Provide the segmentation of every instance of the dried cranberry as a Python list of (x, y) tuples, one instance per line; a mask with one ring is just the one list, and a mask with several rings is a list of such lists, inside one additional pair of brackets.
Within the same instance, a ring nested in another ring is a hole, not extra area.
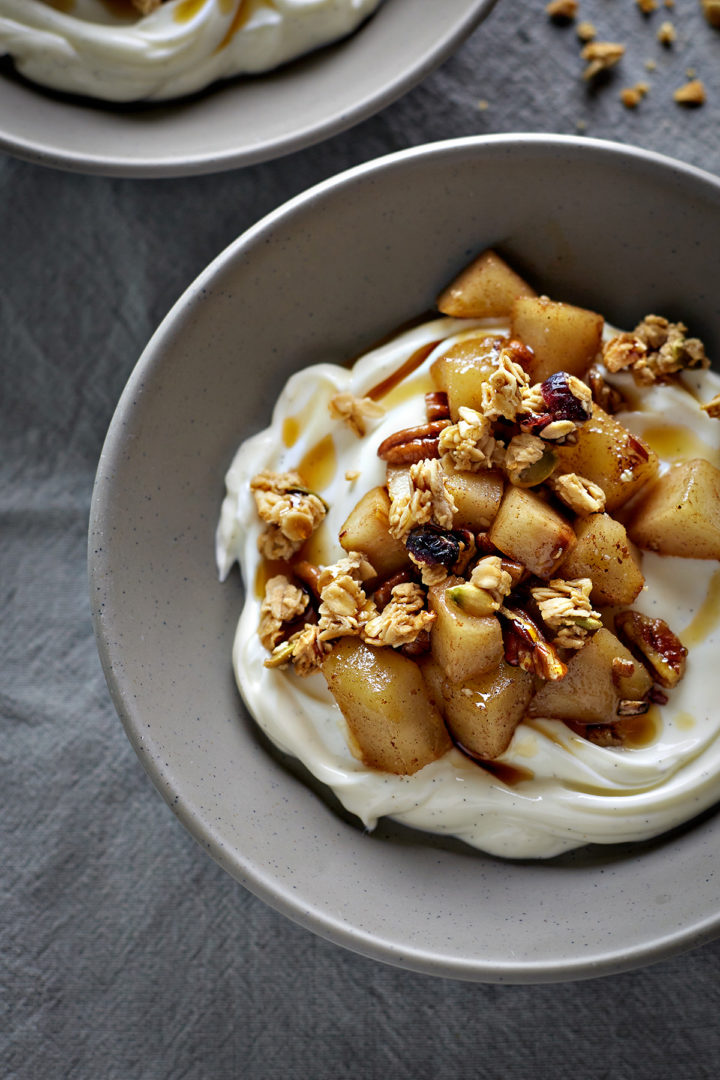
[(541, 385), (541, 394), (549, 412), (551, 412), (554, 420), (569, 420), (577, 423), (587, 420), (590, 414), (581, 400), (574, 395), (570, 387), (569, 378), (566, 372), (561, 371), (551, 374)]
[(420, 563), (430, 565), (443, 565), (449, 569), (456, 563), (461, 552), (462, 539), (460, 535), (441, 529), (438, 525), (429, 524), (412, 529), (405, 541), (408, 552)]

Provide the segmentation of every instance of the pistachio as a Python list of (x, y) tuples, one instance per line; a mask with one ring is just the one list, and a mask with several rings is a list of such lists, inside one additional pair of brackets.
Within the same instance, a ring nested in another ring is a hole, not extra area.
[(497, 605), (489, 591), (467, 582), (460, 585), (453, 586), (448, 589), (446, 594), (449, 600), (468, 615), (481, 617), (491, 615), (497, 610)]

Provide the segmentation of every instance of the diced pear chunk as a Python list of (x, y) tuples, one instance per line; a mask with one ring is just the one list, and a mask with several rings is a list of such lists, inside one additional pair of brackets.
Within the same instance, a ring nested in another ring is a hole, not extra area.
[(496, 470), (483, 469), (477, 472), (459, 471), (446, 467), (445, 483), (458, 509), (453, 520), (453, 528), (468, 528), (476, 532), (486, 530), (495, 517), (501, 504), (504, 487), (504, 475)]
[(511, 559), (518, 561), (538, 577), (547, 578), (553, 576), (558, 565), (575, 546), (576, 538), (572, 526), (564, 517), (533, 491), (509, 485), (506, 490), (499, 510), (489, 530), (489, 538), (496, 548)]
[(517, 725), (524, 715), (533, 693), (533, 677), (522, 669), (509, 665), (503, 660), (492, 670), (462, 684), (453, 684), (432, 657), (425, 657), (421, 663), (423, 674), (432, 696), (456, 741), (469, 753), (482, 759), (494, 759), (506, 749)]
[(431, 653), (451, 682), (464, 682), (497, 666), (503, 655), (504, 647), (500, 623), (496, 615), (476, 616), (468, 614), (450, 600), (447, 594), (449, 588), (462, 583), (462, 579), (451, 577), (441, 584), (431, 587), (428, 593), (429, 609), (436, 613), (436, 619), (430, 630)]
[(462, 318), (483, 318), (509, 315), (514, 301), (519, 296), (536, 296), (535, 292), (501, 257), (491, 250), (486, 250), (464, 269), (440, 295), (437, 302), (438, 309), (445, 315)]
[(518, 339), (533, 350), (535, 359), (530, 371), (533, 382), (542, 382), (550, 375), (560, 370), (582, 378), (594, 361), (600, 348), (604, 323), (603, 317), (595, 312), (569, 304), (550, 300), (546, 297), (520, 297), (513, 304), (511, 322), (511, 336)]
[(430, 373), (436, 388), (447, 393), (451, 419), (456, 422), (459, 414), (458, 410), (462, 406), (477, 410), (481, 410), (482, 398), (482, 385), (496, 368), (500, 350), (507, 341), (503, 338), (488, 336), (487, 332), (480, 332), (476, 335), (465, 337), (451, 346), (431, 364)]
[(599, 485), (606, 494), (606, 511), (611, 513), (626, 502), (658, 474), (658, 457), (650, 447), (597, 405), (593, 405), (593, 415), (578, 428), (576, 444), (556, 446), (558, 461), (557, 474), (573, 472)]
[(591, 596), (593, 603), (603, 605), (629, 605), (634, 601), (644, 585), (644, 579), (640, 566), (640, 555), (629, 540), (624, 526), (608, 514), (598, 513), (577, 520), (574, 527), (578, 542), (558, 569), (559, 576), (567, 579), (590, 578), (593, 584)]
[(410, 565), (409, 557), (403, 543), (391, 536), (388, 527), (388, 517), (390, 506), (390, 498), (384, 487), (377, 487), (367, 492), (355, 506), (342, 526), (339, 535), (340, 545), (347, 551), (357, 551), (364, 554), (380, 577), (388, 576)]
[(628, 525), (628, 534), (638, 546), (661, 554), (703, 559), (720, 559), (720, 470), (704, 459), (693, 459), (674, 466), (651, 487), (634, 509)]
[[(597, 631), (588, 641), (568, 662), (567, 674), (562, 680), (545, 683), (530, 703), (528, 712), (530, 716), (573, 721), (582, 724), (608, 724), (616, 721), (619, 702), (623, 700), (641, 700), (652, 686), (652, 679), (642, 664), (636, 660), (614, 634), (604, 628)], [(612, 670), (615, 657), (633, 666), (631, 675), (623, 676)]]
[(329, 688), (342, 712), (362, 761), (369, 767), (400, 775), (413, 774), (451, 749), (451, 742), (441, 716), (431, 700), (418, 665), (412, 660), (389, 648), (376, 649), (368, 647), (358, 638), (345, 637), (337, 642), (323, 664), (323, 672)]

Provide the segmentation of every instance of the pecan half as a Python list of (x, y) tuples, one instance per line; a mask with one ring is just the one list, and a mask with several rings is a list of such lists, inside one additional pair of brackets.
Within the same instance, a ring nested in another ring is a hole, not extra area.
[(686, 664), (687, 650), (662, 619), (652, 618), (635, 611), (624, 611), (615, 615), (615, 627), (619, 635), (627, 644), (631, 650), (646, 666), (655, 681), (665, 688), (673, 688), (683, 676)]
[(438, 442), (441, 431), (450, 424), (450, 419), (441, 419), (398, 431), (389, 436), (378, 446), (377, 455), (391, 465), (401, 465), (412, 464), (425, 459), (439, 457)]
[(586, 374), (586, 380), (590, 388), (594, 402), (607, 413), (611, 415), (622, 410), (628, 405), (621, 392), (607, 382), (602, 375), (597, 367), (592, 366)]
[(504, 636), (506, 662), (514, 666), (518, 666), (548, 681), (555, 681), (564, 678), (567, 672), (567, 667), (561, 659), (553, 645), (546, 641), (538, 626), (524, 611), (503, 606), (499, 610), (498, 614), (504, 617), (507, 622), (509, 631)]
[(433, 391), (425, 394), (425, 405), (427, 420), (431, 422), (439, 420), (450, 419), (450, 413), (447, 393), (443, 391)]

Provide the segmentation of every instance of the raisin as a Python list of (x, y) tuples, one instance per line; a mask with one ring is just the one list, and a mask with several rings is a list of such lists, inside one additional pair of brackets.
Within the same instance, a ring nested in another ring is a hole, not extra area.
[(587, 420), (590, 415), (582, 401), (572, 393), (567, 373), (561, 371), (551, 374), (541, 385), (541, 394), (546, 405), (554, 420), (569, 420), (578, 423)]
[(441, 529), (438, 525), (430, 524), (413, 528), (406, 539), (406, 548), (418, 563), (430, 565), (442, 565), (448, 568), (452, 567), (457, 561), (461, 552), (461, 537), (457, 534)]

